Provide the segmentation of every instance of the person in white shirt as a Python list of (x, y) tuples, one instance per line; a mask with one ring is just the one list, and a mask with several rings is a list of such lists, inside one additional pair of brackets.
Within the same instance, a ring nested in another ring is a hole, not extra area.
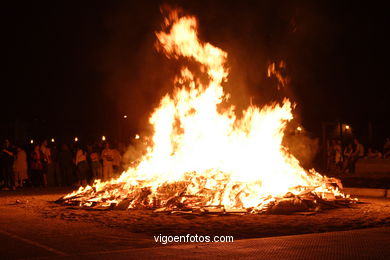
[(87, 183), (87, 176), (89, 167), (88, 166), (87, 158), (87, 154), (85, 150), (80, 147), (78, 147), (76, 154), (75, 161), (76, 167), (76, 171), (78, 179), (77, 184), (83, 186), (85, 186)]

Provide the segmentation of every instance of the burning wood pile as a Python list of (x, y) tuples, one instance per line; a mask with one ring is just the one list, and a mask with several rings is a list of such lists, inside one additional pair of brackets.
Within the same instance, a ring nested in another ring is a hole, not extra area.
[[(149, 121), (154, 130), (150, 144), (141, 158), (118, 178), (103, 182), (98, 180), (92, 186), (82, 187), (57, 201), (69, 205), (108, 209), (119, 208), (124, 209), (143, 208), (154, 209), (158, 212), (167, 212), (184, 214), (219, 213), (281, 213), (295, 211), (314, 211), (319, 209), (346, 206), (353, 201), (340, 192), (341, 184), (337, 179), (325, 177), (313, 170), (306, 171), (282, 143), (287, 123), (293, 119), (292, 111), (294, 106), (287, 98), (280, 104), (276, 102), (261, 108), (251, 105), (238, 116), (233, 105), (229, 104), (230, 95), (224, 93), (223, 83), (227, 82), (228, 71), (226, 67), (227, 53), (209, 43), (201, 42), (198, 37), (196, 17), (181, 15), (180, 11), (172, 11), (164, 20), (163, 30), (157, 33), (158, 47), (169, 58), (188, 60), (192, 66), (183, 66), (180, 73), (174, 80), (174, 91), (162, 98), (160, 103), (151, 116)], [(269, 68), (268, 76), (275, 76), (283, 87), (287, 82), (274, 64)]]
[(117, 209), (123, 210), (130, 209), (152, 209), (156, 212), (178, 214), (244, 214), (248, 213), (259, 214), (283, 214), (295, 212), (316, 212), (320, 210), (334, 208), (347, 207), (355, 201), (346, 196), (341, 193), (335, 195), (336, 190), (342, 189), (341, 183), (338, 179), (332, 178), (326, 178), (326, 182), (322, 187), (318, 186), (303, 186), (295, 187), (282, 196), (274, 196), (270, 195), (259, 198), (259, 204), (253, 207), (245, 208), (240, 199), (240, 195), (245, 193), (245, 185), (236, 183), (235, 205), (231, 206), (220, 204), (213, 205), (209, 204), (210, 198), (214, 198), (219, 197), (220, 202), (223, 195), (220, 191), (224, 190), (228, 182), (212, 189), (207, 188), (207, 180), (201, 177), (197, 177), (197, 183), (202, 186), (196, 194), (191, 194), (191, 190), (194, 183), (194, 174), (187, 174), (187, 180), (173, 183), (167, 183), (158, 187), (155, 193), (151, 187), (143, 187), (139, 186), (130, 188), (124, 183), (107, 183), (99, 190), (97, 190), (98, 185), (84, 189), (80, 192), (76, 192), (59, 199), (57, 203), (85, 208), (110, 210)]

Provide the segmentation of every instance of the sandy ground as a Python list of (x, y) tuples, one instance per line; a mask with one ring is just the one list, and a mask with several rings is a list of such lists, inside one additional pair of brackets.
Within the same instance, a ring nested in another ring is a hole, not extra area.
[(187, 234), (210, 235), (227, 235), (234, 236), (234, 239), (255, 238), (273, 236), (356, 229), (370, 227), (390, 226), (390, 200), (379, 198), (360, 198), (361, 204), (356, 204), (348, 208), (341, 208), (320, 212), (313, 215), (189, 215), (173, 215), (165, 213), (155, 213), (150, 210), (130, 210), (126, 211), (116, 210), (107, 211), (86, 209), (59, 205), (54, 203), (55, 200), (70, 191), (70, 189), (58, 188), (35, 189), (31, 188), (19, 191), (0, 191), (0, 206), (3, 217), (16, 218), (13, 214), (23, 214), (23, 220), (14, 221), (42, 221), (42, 223), (51, 223), (81, 226), (88, 225), (88, 229), (95, 227), (104, 228), (119, 232), (138, 233), (143, 240), (139, 243), (139, 247), (148, 247), (153, 245), (153, 235), (183, 235)]

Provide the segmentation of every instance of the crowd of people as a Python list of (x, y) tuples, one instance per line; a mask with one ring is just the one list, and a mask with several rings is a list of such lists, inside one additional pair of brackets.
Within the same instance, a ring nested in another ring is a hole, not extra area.
[(9, 140), (5, 140), (0, 153), (0, 187), (5, 190), (14, 190), (17, 188), (25, 186), (67, 186), (92, 184), (95, 179), (106, 180), (119, 176), (125, 167), (122, 159), (126, 149), (123, 144), (119, 144), (113, 148), (109, 142), (97, 142), (92, 145), (84, 145), (78, 142), (70, 144), (64, 143), (58, 148), (56, 143), (45, 140), (42, 143), (28, 146), (24, 146), (16, 144), (12, 144)]
[(328, 172), (339, 173), (354, 173), (356, 164), (357, 161), (364, 158), (369, 159), (390, 159), (390, 138), (386, 138), (383, 148), (383, 152), (381, 152), (376, 149), (369, 147), (366, 152), (364, 147), (356, 137), (352, 143), (347, 144), (343, 150), (341, 141), (336, 139), (332, 140), (327, 150), (328, 151), (327, 170)]
[[(8, 139), (3, 142), (0, 154), (0, 187), (5, 190), (14, 190), (17, 188), (25, 186), (77, 186), (91, 184), (97, 179), (105, 181), (119, 176), (130, 164), (123, 158), (127, 147), (120, 143), (113, 148), (108, 141), (96, 142), (85, 146), (79, 142), (75, 142), (71, 144), (64, 143), (58, 148), (56, 143), (45, 140), (41, 143), (28, 146), (24, 146), (16, 144), (12, 144)], [(355, 138), (352, 143), (347, 144), (343, 149), (341, 140), (332, 140), (327, 150), (327, 171), (335, 173), (354, 173), (356, 162), (361, 159), (366, 158), (375, 158), (390, 159), (390, 138), (386, 138), (382, 153), (370, 147), (366, 152), (363, 145)]]

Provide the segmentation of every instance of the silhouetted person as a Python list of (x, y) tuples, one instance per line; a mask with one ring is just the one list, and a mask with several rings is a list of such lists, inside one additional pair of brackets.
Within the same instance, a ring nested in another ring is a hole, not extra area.
[(352, 154), (352, 173), (355, 173), (356, 168), (356, 164), (358, 160), (364, 157), (364, 147), (359, 141), (356, 137), (354, 140), (355, 148), (353, 153)]
[(87, 157), (87, 153), (84, 148), (82, 148), (81, 146), (77, 148), (77, 150), (75, 158), (76, 169), (77, 179), (77, 184), (83, 186), (85, 186), (87, 183), (87, 177), (89, 168), (88, 166)]
[(122, 169), (121, 170), (121, 165), (122, 157), (119, 151), (119, 150), (114, 147), (112, 150), (113, 152), (113, 159), (112, 163), (113, 171), (114, 176), (116, 177), (120, 174)]
[(348, 144), (345, 148), (343, 154), (343, 172), (346, 173), (351, 172), (352, 170), (352, 160), (353, 148), (352, 144)]
[(93, 180), (98, 179), (103, 180), (103, 174), (102, 165), (100, 161), (100, 152), (99, 152), (97, 147), (94, 147), (91, 153), (90, 154), (91, 166), (92, 174), (92, 178)]
[(74, 166), (73, 161), (73, 156), (67, 144), (63, 144), (59, 153), (58, 160), (61, 173), (61, 176), (64, 184), (68, 186), (73, 184), (74, 180), (75, 182), (75, 177), (73, 173)]
[(383, 158), (388, 159), (386, 158), (390, 158), (390, 138), (388, 137), (387, 137), (384, 144), (383, 149)]
[(374, 159), (378, 159), (382, 158), (382, 154), (377, 150), (373, 148), (369, 147), (371, 148), (368, 148), (367, 154), (367, 158)]
[(15, 152), (11, 145), (11, 142), (7, 139), (6, 139), (3, 146), (0, 154), (1, 164), (1, 173), (3, 177), (4, 183), (4, 189), (10, 189), (14, 190), (15, 188), (14, 186), (15, 182), (14, 178), (13, 165), (15, 154)]
[(334, 155), (335, 171), (338, 173), (340, 173), (342, 168), (342, 159), (343, 161), (342, 152), (341, 142), (342, 141), (338, 140), (334, 143), (333, 150), (334, 148)]
[(43, 159), (43, 155), (40, 149), (39, 145), (35, 145), (33, 150), (31, 154), (30, 170), (31, 174), (31, 180), (33, 185), (37, 187), (38, 186), (44, 186), (43, 173), (44, 164)]
[(103, 179), (106, 180), (107, 180), (114, 177), (113, 169), (114, 151), (110, 148), (110, 144), (108, 142), (105, 144), (105, 148), (102, 152), (102, 155), (101, 155), (103, 162)]
[(27, 156), (25, 151), (19, 146), (18, 146), (16, 150), (16, 154), (14, 163), (15, 181), (15, 186), (18, 187), (23, 187), (25, 181), (27, 181), (28, 177), (27, 171), (28, 169)]
[(342, 165), (342, 154), (341, 141), (337, 140), (332, 140), (331, 142), (331, 146), (329, 147), (328, 154), (328, 171), (332, 172), (333, 173), (339, 173), (341, 169)]
[(56, 186), (63, 186), (63, 182), (61, 173), (58, 160), (59, 158), (59, 152), (55, 143), (53, 143), (50, 149), (51, 149), (51, 153), (52, 167), (54, 172), (54, 176), (55, 178), (54, 182)]
[(45, 139), (42, 143), (40, 148), (43, 155), (44, 168), (43, 170), (44, 184), (45, 186), (49, 185), (50, 186), (54, 186), (55, 182), (55, 169), (53, 164), (52, 163), (52, 159), (51, 150), (49, 146), (48, 148), (48, 141), (46, 140)]

